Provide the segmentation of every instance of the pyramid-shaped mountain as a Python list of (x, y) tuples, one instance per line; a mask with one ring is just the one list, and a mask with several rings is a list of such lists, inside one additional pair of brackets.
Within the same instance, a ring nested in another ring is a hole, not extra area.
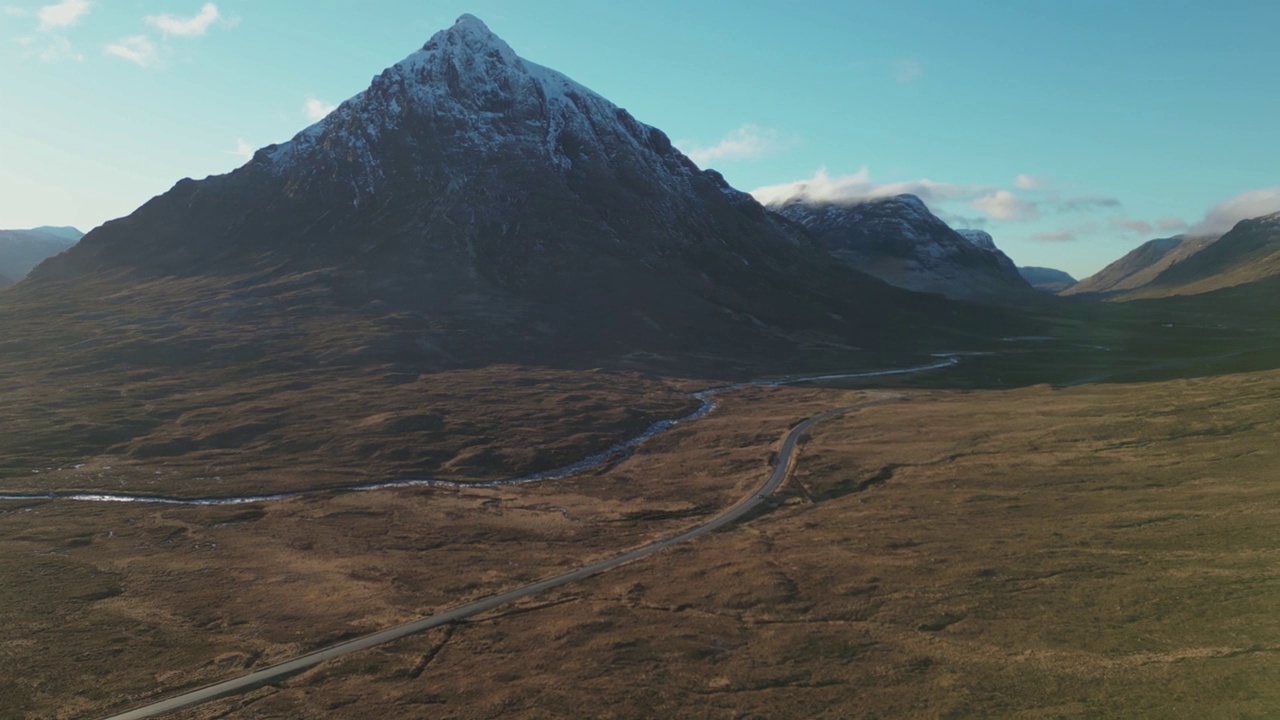
[(260, 298), (282, 288), (394, 319), (396, 351), (455, 362), (542, 361), (574, 355), (582, 362), (633, 355), (770, 356), (810, 347), (874, 347), (905, 327), (895, 315), (905, 312), (916, 318), (955, 312), (939, 300), (914, 296), (835, 263), (807, 233), (726, 184), (718, 173), (702, 170), (673, 147), (667, 136), (563, 75), (523, 59), (475, 17), (465, 15), (419, 50), (374, 78), (370, 87), (288, 142), (259, 150), (243, 168), (200, 181), (184, 180), (130, 215), (94, 230), (71, 251), (35, 269), (32, 284), (109, 278), (136, 287), (164, 287), (164, 281), (234, 278), (244, 297)]

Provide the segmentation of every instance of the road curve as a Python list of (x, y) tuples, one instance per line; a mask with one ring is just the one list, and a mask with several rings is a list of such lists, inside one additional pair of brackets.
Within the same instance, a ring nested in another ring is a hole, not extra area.
[(833, 409), (807, 419), (792, 429), (784, 439), (771, 475), (762, 486), (707, 523), (627, 552), (566, 573), (481, 599), (432, 615), (336, 644), (248, 674), (190, 691), (122, 713), (110, 716), (105, 720), (136, 720), (155, 717), (176, 710), (247, 691), (298, 673), (328, 660), (369, 648), (488, 611), (517, 599), (533, 595), (596, 575), (714, 531), (734, 522), (753, 510), (781, 485), (794, 463), (794, 451), (802, 436), (814, 425), (854, 410), (901, 399), (896, 396)]

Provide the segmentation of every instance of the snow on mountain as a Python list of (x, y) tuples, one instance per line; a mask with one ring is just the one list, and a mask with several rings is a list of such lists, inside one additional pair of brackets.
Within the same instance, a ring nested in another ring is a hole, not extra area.
[(973, 230), (956, 231), (934, 215), (917, 196), (908, 195), (851, 202), (816, 201), (800, 194), (771, 204), (769, 208), (802, 225), (832, 253), (850, 266), (906, 289), (941, 293), (950, 297), (968, 299), (997, 299), (1029, 289), (1012, 261), (998, 249), (988, 232)]
[(997, 252), (998, 250), (991, 235), (985, 231), (973, 229), (958, 229), (955, 231), (964, 238), (979, 248), (993, 252)]
[[(452, 27), (435, 34), (421, 49), (376, 76), (367, 90), (341, 104), (333, 112), (286, 143), (265, 148), (250, 162), (266, 164), (277, 175), (289, 177), (295, 186), (308, 182), (307, 173), (330, 172), (336, 161), (360, 201), (374, 195), (393, 181), (397, 169), (387, 166), (388, 147), (408, 136), (420, 150), (434, 143), (451, 154), (471, 156), (478, 164), (488, 157), (530, 157), (539, 154), (554, 167), (566, 172), (577, 164), (624, 154), (650, 156), (656, 150), (663, 161), (635, 171), (662, 173), (673, 189), (688, 190), (688, 179), (700, 171), (672, 148), (662, 132), (637, 121), (626, 111), (563, 74), (524, 59), (474, 15), (461, 15)], [(412, 169), (422, 179), (432, 168), (419, 167)], [(431, 118), (431, 132), (423, 132), (422, 118)]]

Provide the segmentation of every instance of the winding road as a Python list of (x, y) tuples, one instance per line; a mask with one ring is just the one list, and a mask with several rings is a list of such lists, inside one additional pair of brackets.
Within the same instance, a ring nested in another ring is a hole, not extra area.
[(328, 660), (384, 644), (406, 636), (451, 623), (488, 611), (515, 600), (540, 593), (599, 574), (709, 533), (733, 523), (752, 511), (782, 484), (794, 464), (796, 447), (806, 432), (819, 423), (855, 410), (901, 399), (893, 396), (833, 409), (809, 418), (793, 428), (783, 440), (773, 471), (763, 485), (712, 520), (678, 534), (566, 573), (484, 598), (432, 615), (336, 644), (248, 674), (184, 693), (112, 716), (106, 720), (133, 720), (155, 717), (172, 711), (243, 692), (287, 678)]

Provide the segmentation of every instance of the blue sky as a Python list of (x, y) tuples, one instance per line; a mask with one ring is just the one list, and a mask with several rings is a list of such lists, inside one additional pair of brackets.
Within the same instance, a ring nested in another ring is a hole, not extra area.
[(327, 108), (363, 89), (373, 75), (412, 52), (465, 11), (477, 15), (523, 56), (563, 72), (665, 131), (700, 164), (721, 170), (733, 185), (769, 198), (794, 191), (801, 180), (812, 195), (844, 199), (913, 191), (953, 225), (985, 228), (1019, 264), (1050, 265), (1084, 277), (1146, 239), (1199, 228), (1219, 229), (1242, 217), (1280, 210), (1280, 41), (1280, 3), (1239, 0), (1205, 3), (1140, 0), (822, 2), (815, 0), (668, 1), (398, 0), (221, 0), (0, 0), (0, 228), (72, 223), (84, 230), (130, 211), (180, 178), (227, 172), (244, 161), (244, 151), (289, 138)]

